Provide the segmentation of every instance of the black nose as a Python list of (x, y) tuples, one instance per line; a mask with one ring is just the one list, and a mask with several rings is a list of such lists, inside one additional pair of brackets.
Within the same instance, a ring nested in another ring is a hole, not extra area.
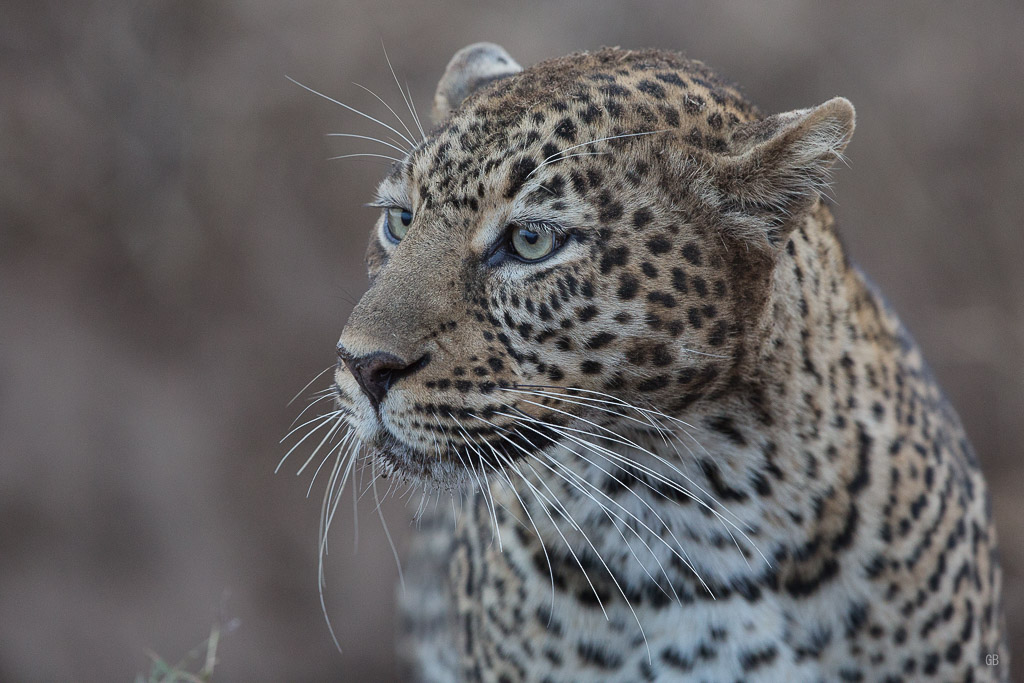
[(384, 399), (391, 386), (399, 379), (412, 374), (426, 365), (430, 356), (425, 355), (416, 361), (409, 363), (392, 354), (384, 352), (375, 352), (354, 358), (339, 344), (338, 354), (376, 410)]

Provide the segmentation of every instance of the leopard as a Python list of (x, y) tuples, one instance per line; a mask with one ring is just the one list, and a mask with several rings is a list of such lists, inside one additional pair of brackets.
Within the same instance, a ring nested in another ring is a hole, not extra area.
[(332, 477), (332, 497), (357, 467), (423, 492), (399, 598), (398, 656), (407, 681), (1008, 681), (1009, 675), (997, 540), (984, 478), (963, 426), (906, 328), (863, 272), (850, 259), (834, 218), (831, 180), (855, 129), (855, 107), (840, 96), (813, 107), (767, 115), (705, 64), (668, 50), (607, 48), (550, 59), (524, 68), (500, 45), (478, 42), (455, 53), (437, 85), (429, 131), (393, 128), (389, 165), (371, 203), (379, 212), (366, 253), (369, 286), (342, 327), (331, 389), (335, 427), (346, 434)]

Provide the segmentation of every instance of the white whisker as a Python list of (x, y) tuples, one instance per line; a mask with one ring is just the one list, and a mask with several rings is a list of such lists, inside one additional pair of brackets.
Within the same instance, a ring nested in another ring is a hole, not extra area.
[[(413, 110), (409, 99), (404, 92), (398, 78), (387, 52), (382, 38), (381, 43), (382, 49), (384, 53), (386, 61), (396, 84), (411, 113)], [(422, 135), (422, 129), (420, 129)]]
[(404, 140), (411, 148), (415, 147), (415, 143), (393, 127), (357, 109), (317, 91), (286, 75), (287, 79), (300, 87), (324, 99), (340, 106), (380, 125), (394, 133)]
[(671, 129), (660, 129), (662, 130), (649, 131), (617, 135), (598, 138), (570, 146), (545, 158), (540, 164), (527, 175), (527, 179), (543, 167), (555, 161), (577, 156), (592, 154), (605, 154), (600, 152), (574, 154), (566, 156), (566, 152), (595, 143), (617, 139), (651, 135), (663, 132), (667, 132)]
[(331, 157), (326, 160), (330, 161), (350, 158), (365, 157), (378, 158), (390, 160), (396, 163), (406, 163), (405, 159), (400, 159), (392, 156), (373, 153), (354, 153), (352, 154), (347, 154)]
[[(353, 83), (353, 84), (369, 93), (384, 105), (395, 117), (401, 124), (403, 128), (411, 139), (415, 139), (415, 136), (405, 122), (386, 101), (375, 92), (367, 87), (357, 83)], [(400, 151), (406, 152), (410, 151), (409, 149)]]
[(332, 364), (322, 370), (309, 381), (286, 405), (289, 406), (304, 392), (317, 380), (326, 372), (330, 370), (336, 366)]
[(371, 136), (343, 133), (327, 133), (327, 137), (341, 137), (367, 140), (379, 143), (395, 150), (401, 153), (405, 154), (407, 150), (389, 142)]

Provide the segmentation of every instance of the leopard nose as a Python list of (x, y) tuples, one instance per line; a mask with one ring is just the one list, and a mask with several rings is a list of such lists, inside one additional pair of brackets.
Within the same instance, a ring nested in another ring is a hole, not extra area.
[(429, 354), (409, 363), (395, 355), (385, 352), (375, 352), (359, 356), (352, 356), (343, 346), (338, 344), (338, 354), (355, 379), (375, 410), (378, 410), (388, 391), (393, 384), (400, 379), (408, 376), (423, 368), (429, 361)]

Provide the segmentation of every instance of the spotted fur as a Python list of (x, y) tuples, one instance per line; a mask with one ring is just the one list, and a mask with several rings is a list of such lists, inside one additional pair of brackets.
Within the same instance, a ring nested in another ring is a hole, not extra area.
[[(853, 107), (841, 97), (812, 108), (767, 117), (704, 65), (669, 52), (608, 49), (550, 60), (523, 70), (497, 46), (483, 45), (457, 54), (438, 91), (438, 126), (400, 158), (380, 185), (378, 203), (411, 212), (409, 232), (396, 244), (379, 221), (367, 254), (371, 284), (343, 330), (335, 379), (340, 415), (376, 469), (453, 495), (453, 505), (427, 506), (407, 567), (402, 651), (411, 676), (420, 680), (517, 681), (767, 680), (808, 681), (1007, 680), (1008, 671), (1000, 608), (1000, 576), (985, 483), (966, 435), (907, 332), (846, 256), (822, 191), (853, 130)], [(546, 261), (526, 264), (503, 256), (500, 246), (510, 226), (526, 220), (555, 225), (566, 243)], [(376, 372), (379, 397), (362, 390), (354, 375), (375, 353), (390, 360)]]

